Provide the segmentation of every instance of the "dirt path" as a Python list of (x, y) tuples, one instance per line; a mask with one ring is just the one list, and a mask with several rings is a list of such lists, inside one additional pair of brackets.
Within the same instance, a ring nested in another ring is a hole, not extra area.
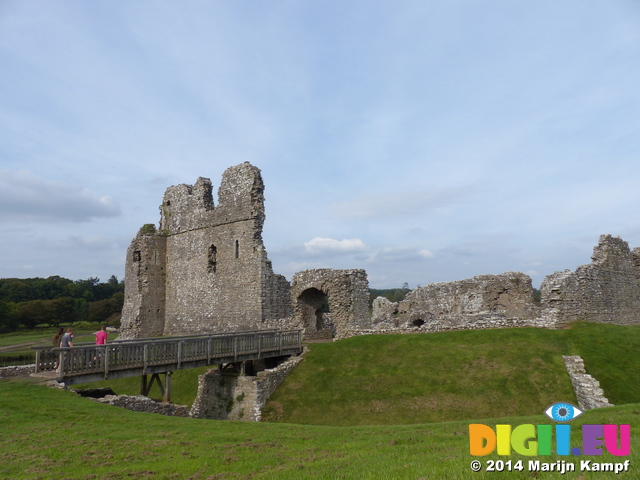
[(11, 351), (24, 349), (26, 347), (30, 347), (35, 345), (42, 344), (41, 340), (40, 342), (30, 342), (26, 343), (0, 347), (0, 352), (11, 352)]

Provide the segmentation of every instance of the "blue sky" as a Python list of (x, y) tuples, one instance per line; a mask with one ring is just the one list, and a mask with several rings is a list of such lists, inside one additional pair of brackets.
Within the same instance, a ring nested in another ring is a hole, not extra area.
[(123, 277), (126, 248), (141, 225), (159, 222), (159, 205), (166, 187), (210, 177), (216, 190), (224, 169), (247, 160), (263, 170), (267, 215), (263, 238), (275, 271), (289, 277), (306, 268), (365, 268), (374, 289), (457, 280), (481, 274), (523, 271), (539, 286), (545, 275), (587, 263), (601, 233), (621, 236), (633, 248), (640, 245), (640, 5), (636, 0), (499, 1), (301, 1), (110, 1), (0, 0), (0, 278), (60, 275), (73, 279)]

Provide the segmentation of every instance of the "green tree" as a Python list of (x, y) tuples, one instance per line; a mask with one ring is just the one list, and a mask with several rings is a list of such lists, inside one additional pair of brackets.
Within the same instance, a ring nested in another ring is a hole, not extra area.
[(15, 312), (15, 304), (6, 302), (0, 301), (0, 332), (5, 333), (13, 331), (17, 329), (19, 325), (19, 321)]
[(46, 309), (48, 314), (46, 323), (50, 326), (54, 326), (57, 327), (62, 324), (66, 324), (71, 325), (80, 320), (80, 312), (76, 310), (74, 299), (66, 297), (56, 299), (47, 301)]
[(116, 292), (111, 298), (90, 303), (89, 310), (88, 320), (92, 322), (105, 323), (113, 323), (116, 317), (119, 319), (122, 309), (124, 301), (124, 294), (121, 292)]
[(33, 301), (19, 303), (17, 309), (18, 319), (22, 325), (28, 328), (34, 328), (39, 325), (47, 323), (48, 315), (46, 301), (42, 300), (31, 300)]

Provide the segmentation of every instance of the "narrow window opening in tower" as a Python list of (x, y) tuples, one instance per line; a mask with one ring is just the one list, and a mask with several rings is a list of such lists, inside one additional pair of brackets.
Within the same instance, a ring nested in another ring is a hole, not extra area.
[(235, 258), (239, 258), (239, 242), (237, 239), (235, 242)]
[(216, 246), (212, 244), (209, 248), (208, 253), (208, 264), (207, 268), (209, 273), (215, 273), (217, 269), (217, 250)]
[(140, 262), (141, 260), (141, 251), (137, 250), (133, 252), (133, 261), (136, 262)]

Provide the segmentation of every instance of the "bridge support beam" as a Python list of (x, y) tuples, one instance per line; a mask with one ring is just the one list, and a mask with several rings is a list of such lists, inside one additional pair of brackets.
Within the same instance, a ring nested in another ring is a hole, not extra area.
[(166, 372), (165, 375), (165, 380), (164, 387), (160, 378), (160, 374), (155, 373), (151, 377), (150, 381), (147, 381), (147, 375), (141, 375), (141, 395), (148, 396), (155, 381), (163, 397), (163, 402), (170, 402), (171, 384), (171, 378), (172, 372)]

